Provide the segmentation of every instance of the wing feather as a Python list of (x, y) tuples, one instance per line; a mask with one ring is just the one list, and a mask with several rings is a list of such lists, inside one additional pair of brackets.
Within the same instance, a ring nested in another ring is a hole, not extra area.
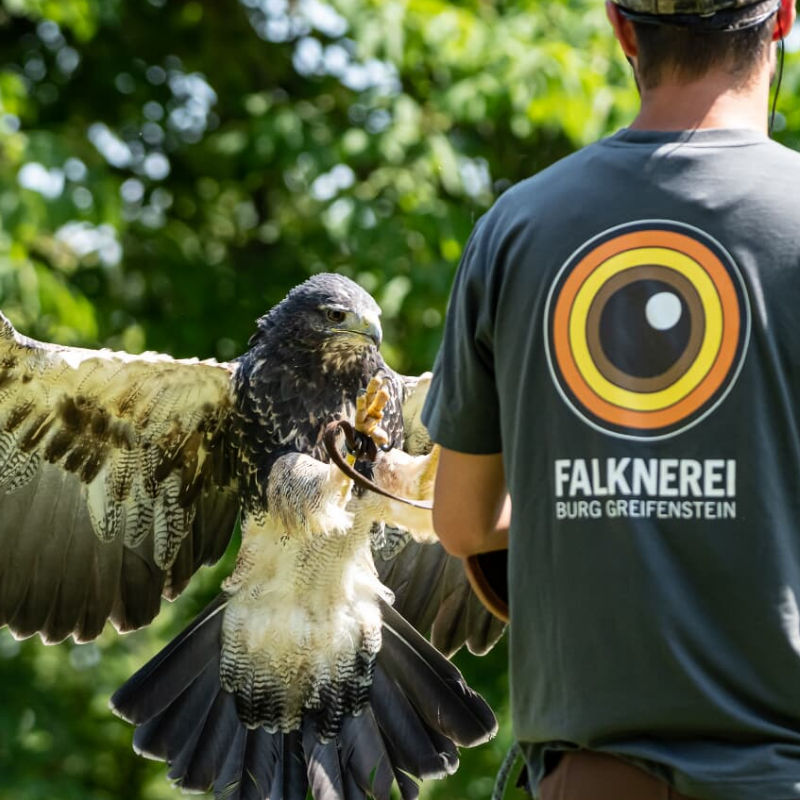
[(175, 359), (151, 352), (136, 356), (121, 352), (61, 347), (22, 337), (0, 313), (0, 624), (8, 624), (15, 636), (27, 636), (39, 631), (46, 641), (58, 641), (71, 634), (82, 641), (98, 635), (108, 617), (121, 631), (147, 624), (158, 611), (162, 594), (170, 598), (177, 596), (200, 565), (218, 560), (229, 540), (238, 509), (228, 433), (233, 405), (232, 379), (237, 365)]
[[(485, 654), (503, 634), (505, 626), (484, 607), (471, 588), (461, 560), (448, 554), (438, 543), (416, 542), (404, 531), (387, 527), (383, 537), (377, 537), (373, 549), (373, 558), (381, 581), (392, 590), (396, 598), (394, 608), (421, 633), (429, 638), (436, 648), (449, 657), (466, 644), (471, 653)], [(426, 372), (420, 376), (405, 376), (393, 373), (394, 394), (401, 398), (402, 408), (404, 448), (414, 456), (430, 452), (433, 443), (420, 417), (432, 375)]]

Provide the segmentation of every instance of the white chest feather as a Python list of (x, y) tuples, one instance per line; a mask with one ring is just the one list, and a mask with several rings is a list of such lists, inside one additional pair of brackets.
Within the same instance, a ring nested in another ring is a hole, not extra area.
[(235, 571), (223, 587), (231, 596), (225, 612), (221, 672), (224, 688), (248, 699), (262, 712), (255, 716), (268, 719), (267, 727), (286, 730), (296, 727), (304, 709), (318, 709), (332, 702), (344, 702), (343, 712), (353, 711), (356, 698), (366, 695), (371, 679), (371, 664), (381, 645), (381, 618), (377, 600), (392, 596), (379, 581), (372, 561), (369, 534), (370, 521), (361, 521), (346, 510), (350, 497), (349, 487), (333, 469), (306, 456), (291, 455), (276, 463), (269, 486), (270, 512), (245, 520), (243, 540)]

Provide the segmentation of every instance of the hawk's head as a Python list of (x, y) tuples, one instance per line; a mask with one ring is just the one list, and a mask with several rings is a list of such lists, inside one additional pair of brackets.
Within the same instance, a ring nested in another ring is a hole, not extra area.
[(326, 368), (339, 369), (362, 359), (367, 350), (378, 347), (381, 341), (380, 308), (371, 296), (355, 282), (341, 275), (320, 272), (290, 291), (286, 298), (258, 321), (258, 331), (250, 341), (251, 346), (265, 344), (317, 354)]

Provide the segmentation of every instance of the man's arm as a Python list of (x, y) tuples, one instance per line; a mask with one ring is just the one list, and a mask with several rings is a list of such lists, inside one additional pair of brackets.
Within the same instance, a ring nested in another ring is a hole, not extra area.
[(442, 448), (434, 490), (433, 524), (444, 548), (453, 555), (460, 557), (507, 548), (511, 505), (506, 489), (501, 453), (486, 455), (467, 454)]

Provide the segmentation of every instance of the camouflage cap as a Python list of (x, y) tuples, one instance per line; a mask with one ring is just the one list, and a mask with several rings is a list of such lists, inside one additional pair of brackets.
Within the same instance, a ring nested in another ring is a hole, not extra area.
[(774, 14), (780, 5), (781, 0), (612, 0), (626, 16), (636, 21), (654, 24), (661, 24), (700, 27), (712, 30), (739, 30), (755, 26), (764, 21)]

